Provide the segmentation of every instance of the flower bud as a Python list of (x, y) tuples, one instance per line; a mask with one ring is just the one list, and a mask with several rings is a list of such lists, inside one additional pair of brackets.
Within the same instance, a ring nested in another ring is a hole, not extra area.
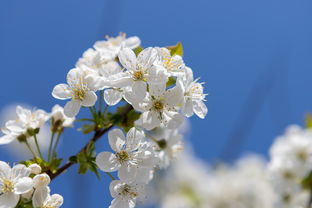
[(39, 188), (48, 186), (51, 180), (49, 176), (45, 173), (37, 175), (33, 178), (33, 184), (34, 188)]
[(36, 175), (41, 173), (42, 169), (41, 168), (38, 164), (33, 164), (28, 167), (31, 169), (31, 173), (33, 174), (37, 174)]

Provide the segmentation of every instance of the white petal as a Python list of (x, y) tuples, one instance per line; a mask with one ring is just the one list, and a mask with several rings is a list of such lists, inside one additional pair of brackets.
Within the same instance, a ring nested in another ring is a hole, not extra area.
[(150, 84), (149, 87), (149, 91), (151, 95), (157, 99), (159, 99), (163, 97), (165, 93), (166, 88), (166, 84), (164, 83), (160, 84)]
[(106, 91), (105, 89), (104, 95), (104, 99), (107, 104), (111, 106), (114, 105), (116, 105), (122, 98), (122, 94), (124, 94), (120, 91), (115, 89), (107, 89)]
[(166, 104), (167, 104), (171, 107), (175, 107), (180, 104), (182, 103), (183, 96), (181, 88), (177, 87), (175, 87), (170, 89), (165, 92), (165, 100)]
[(52, 206), (54, 207), (58, 207), (62, 206), (62, 205), (64, 201), (63, 197), (61, 195), (57, 194), (53, 194), (49, 199), (47, 202), (47, 204)]
[(199, 116), (200, 118), (204, 119), (207, 113), (208, 113), (208, 109), (204, 103), (205, 102), (199, 101), (195, 102), (193, 102), (194, 110), (195, 114)]
[(52, 96), (55, 98), (63, 100), (68, 99), (71, 97), (71, 92), (68, 85), (66, 84), (59, 84), (55, 86), (52, 92)]
[(32, 182), (33, 182), (31, 178), (27, 177), (22, 177), (24, 178), (20, 178), (15, 185), (15, 193), (18, 194), (23, 194), (31, 190), (32, 188), (32, 184), (33, 186)]
[(139, 130), (134, 127), (130, 129), (127, 134), (126, 149), (129, 151), (133, 151), (137, 149), (141, 143), (145, 136), (143, 131)]
[(168, 123), (168, 128), (173, 129), (178, 128), (183, 123), (184, 119), (184, 118), (181, 114), (177, 113), (173, 115), (171, 119)]
[(118, 171), (118, 176), (120, 179), (122, 181), (127, 183), (128, 182), (132, 182), (135, 178), (138, 167), (132, 166), (132, 165), (130, 166), (126, 164), (125, 164), (123, 165), (122, 165)]
[(11, 134), (6, 134), (8, 135), (5, 135), (1, 137), (0, 138), (0, 145), (11, 143), (11, 142), (17, 137)]
[(136, 125), (141, 126), (147, 130), (151, 130), (159, 126), (161, 122), (157, 113), (152, 111), (153, 112), (148, 111), (150, 112), (145, 112), (141, 114), (140, 118), (135, 122)]
[(72, 100), (68, 102), (67, 102), (65, 106), (64, 107), (64, 114), (69, 117), (74, 117), (78, 114), (81, 107), (81, 101)]
[(0, 162), (0, 177), (3, 177), (8, 178), (11, 170), (10, 165), (9, 167), (8, 163), (1, 161)]
[(10, 192), (11, 193), (5, 193), (1, 195), (0, 196), (0, 208), (14, 208), (17, 204), (19, 200), (20, 196)]
[(157, 53), (156, 49), (152, 48), (153, 47), (149, 47), (140, 52), (137, 58), (137, 61), (140, 66), (144, 69), (148, 69), (152, 66), (155, 61), (157, 57)]
[(125, 40), (125, 47), (129, 48), (134, 49), (140, 46), (141, 42), (142, 41), (138, 38), (140, 37), (135, 36), (131, 36), (133, 37), (130, 37)]
[(124, 133), (119, 129), (114, 129), (110, 131), (109, 131), (108, 135), (109, 143), (111, 147), (115, 152), (119, 152), (122, 148), (125, 143), (126, 139)]
[(50, 191), (48, 187), (41, 187), (43, 188), (39, 188), (34, 191), (33, 197), (32, 199), (33, 207), (37, 208), (38, 207), (42, 207), (48, 198), (49, 197), (49, 193)]
[(102, 171), (107, 172), (112, 172), (118, 170), (120, 166), (116, 157), (115, 154), (114, 154), (110, 152), (101, 152), (101, 153), (97, 155), (96, 159), (96, 163), (97, 165)]
[(143, 167), (139, 168), (138, 169), (136, 173), (135, 180), (136, 183), (145, 183), (145, 184), (149, 183), (149, 180), (150, 182), (153, 176), (152, 172), (150, 168), (141, 168)]
[(109, 189), (112, 197), (115, 198), (117, 197), (119, 193), (118, 193), (116, 188), (118, 187), (116, 186), (119, 186), (123, 183), (119, 180), (113, 180), (110, 184)]
[(96, 96), (95, 92), (91, 91), (88, 91), (85, 95), (85, 96), (82, 102), (81, 101), (81, 105), (86, 107), (90, 107), (95, 105), (97, 98), (97, 94)]
[(190, 117), (194, 114), (193, 109), (193, 101), (190, 99), (186, 99), (185, 103), (183, 103), (182, 110), (182, 112), (185, 116)]
[(133, 83), (132, 90), (136, 98), (137, 97), (139, 99), (144, 99), (146, 95), (147, 90), (147, 86), (146, 82), (142, 81), (136, 81)]
[(30, 175), (31, 171), (31, 169), (22, 164), (18, 164), (14, 166), (11, 171), (11, 175), (15, 178), (18, 179), (16, 178), (28, 177)]
[(120, 63), (127, 69), (130, 70), (135, 70), (137, 62), (135, 53), (129, 48), (125, 48), (121, 50), (118, 55)]
[(135, 206), (134, 202), (132, 200), (128, 200), (130, 201), (124, 199), (120, 197), (113, 199), (109, 208), (134, 208)]

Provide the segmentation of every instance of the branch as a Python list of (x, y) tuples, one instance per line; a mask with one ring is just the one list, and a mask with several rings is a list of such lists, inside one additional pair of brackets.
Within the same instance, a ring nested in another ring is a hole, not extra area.
[[(97, 142), (100, 138), (112, 128), (113, 128), (115, 124), (114, 123), (109, 126), (103, 129), (97, 130), (95, 131), (94, 135), (89, 141), (76, 155), (77, 156), (78, 154), (87, 150), (89, 144)], [(52, 180), (64, 172), (73, 165), (76, 164), (68, 160), (68, 162), (58, 169), (57, 172), (53, 173), (48, 173), (51, 179)], [(126, 120), (126, 115), (133, 109), (131, 105), (128, 105), (128, 106), (121, 114), (123, 121)]]

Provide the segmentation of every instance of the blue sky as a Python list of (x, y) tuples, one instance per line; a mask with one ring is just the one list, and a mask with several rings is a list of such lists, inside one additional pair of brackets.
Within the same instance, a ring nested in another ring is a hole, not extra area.
[[(189, 139), (192, 143), (197, 155), (208, 162), (213, 162), (221, 156), (227, 160), (233, 160), (238, 156), (247, 152), (253, 152), (265, 155), (274, 137), (282, 133), (288, 124), (303, 124), (304, 115), (312, 110), (312, 97), (310, 91), (312, 72), (312, 12), (312, 2), (307, 0), (296, 1), (288, 0), (220, 0), (172, 1), (160, 0), (156, 1), (136, 0), (129, 1), (123, 0), (59, 0), (49, 1), (35, 0), (23, 1), (11, 0), (0, 2), (0, 59), (1, 63), (0, 108), (12, 103), (20, 102), (48, 110), (56, 103), (65, 104), (51, 97), (51, 91), (54, 85), (65, 80), (66, 72), (72, 68), (81, 54), (97, 40), (107, 35), (115, 35), (122, 31), (130, 35), (138, 35), (142, 40), (144, 46), (161, 46), (172, 45), (179, 41), (183, 43), (185, 51), (185, 61), (193, 70), (195, 75), (205, 82), (209, 112), (205, 121), (195, 117), (191, 119), (192, 131)], [(53, 189), (65, 196), (66, 202), (64, 207), (107, 207), (111, 200), (106, 187), (109, 181), (104, 174), (100, 183), (90, 174), (83, 176), (75, 176), (75, 168), (56, 180)], [(88, 136), (80, 136), (72, 131), (67, 131), (61, 149), (62, 155), (67, 156), (76, 152), (87, 140)], [(13, 162), (15, 158), (4, 147), (0, 147), (0, 159)], [(234, 140), (226, 149), (227, 154), (222, 154), (230, 137)], [(105, 140), (98, 145), (99, 149), (107, 148)]]

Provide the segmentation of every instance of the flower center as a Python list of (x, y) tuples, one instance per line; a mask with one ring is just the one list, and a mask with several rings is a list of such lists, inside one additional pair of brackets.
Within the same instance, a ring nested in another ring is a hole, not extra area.
[(11, 180), (7, 179), (3, 179), (1, 180), (2, 186), (1, 191), (2, 193), (6, 193), (13, 192), (14, 190), (14, 184)]
[(124, 150), (121, 151), (117, 153), (116, 152), (116, 156), (118, 160), (121, 164), (127, 162), (130, 158), (130, 156), (128, 152)]
[(297, 154), (298, 159), (303, 160), (301, 161), (306, 161), (308, 157), (308, 155), (306, 151), (302, 150), (303, 151), (299, 151)]
[(144, 78), (144, 72), (143, 74), (142, 70), (138, 70), (134, 72), (133, 73), (132, 75), (134, 80), (143, 80)]
[(156, 111), (160, 112), (161, 111), (164, 109), (164, 106), (163, 102), (159, 101), (161, 100), (158, 100), (154, 101), (153, 105), (153, 109)]
[(77, 100), (82, 100), (80, 101), (84, 100), (85, 96), (85, 91), (83, 89), (79, 88), (75, 89), (73, 89), (73, 96), (74, 94), (73, 98)]
[(121, 189), (121, 190), (120, 194), (124, 196), (128, 196), (132, 198), (134, 198), (138, 196), (138, 193), (131, 190), (131, 187), (129, 185), (125, 184)]

